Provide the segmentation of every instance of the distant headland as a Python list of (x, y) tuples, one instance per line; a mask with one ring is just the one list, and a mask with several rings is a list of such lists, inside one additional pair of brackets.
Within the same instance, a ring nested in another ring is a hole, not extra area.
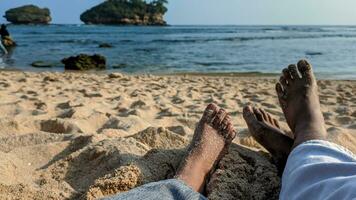
[(165, 6), (168, 0), (156, 0), (149, 2), (142, 0), (108, 0), (88, 10), (81, 14), (80, 19), (86, 24), (97, 24), (120, 25), (146, 25), (163, 26), (167, 24), (163, 17), (167, 10)]

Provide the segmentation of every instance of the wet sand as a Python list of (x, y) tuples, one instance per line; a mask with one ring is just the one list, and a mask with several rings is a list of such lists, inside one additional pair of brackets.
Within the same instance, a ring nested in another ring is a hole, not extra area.
[[(47, 73), (16, 72), (0, 71), (0, 178), (0, 199), (94, 199), (128, 190), (146, 183), (169, 178), (173, 176), (191, 138), (194, 128), (207, 104), (215, 103), (230, 112), (239, 135), (234, 141), (229, 153), (222, 161), (208, 186), (210, 199), (277, 199), (280, 188), (280, 179), (268, 153), (252, 139), (242, 118), (242, 108), (246, 105), (250, 104), (262, 107), (280, 121), (285, 130), (287, 126), (274, 91), (274, 86), (278, 77), (248, 76), (206, 76), (202, 74), (167, 76), (140, 75), (132, 76), (120, 74)], [(321, 104), (329, 135), (329, 140), (344, 145), (352, 151), (356, 152), (356, 81), (342, 81), (324, 80), (319, 82)]]

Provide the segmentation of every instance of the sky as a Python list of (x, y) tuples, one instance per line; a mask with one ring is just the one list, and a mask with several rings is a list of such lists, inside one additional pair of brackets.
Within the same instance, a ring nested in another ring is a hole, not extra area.
[[(169, 0), (168, 8), (168, 12), (165, 17), (166, 21), (172, 25), (356, 25), (356, 0)], [(0, 0), (0, 14), (3, 15), (7, 9), (28, 4), (32, 4), (50, 8), (53, 20), (52, 23), (61, 24), (76, 24), (81, 23), (79, 17), (82, 12), (104, 1), (105, 0)], [(6, 22), (5, 18), (0, 17), (0, 23)]]

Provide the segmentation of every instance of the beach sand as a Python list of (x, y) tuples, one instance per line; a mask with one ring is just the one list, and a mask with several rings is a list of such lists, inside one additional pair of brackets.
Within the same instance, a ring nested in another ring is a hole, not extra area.
[[(278, 77), (246, 77), (228, 76), (220, 77), (197, 75), (162, 76), (144, 75), (130, 76), (117, 73), (100, 75), (77, 73), (38, 73), (1, 71), (0, 78), (0, 199), (94, 199), (128, 190), (146, 183), (171, 178), (174, 174), (194, 131), (195, 126), (207, 104), (215, 103), (231, 113), (235, 127), (239, 133), (230, 149), (230, 153), (221, 161), (208, 186), (208, 198), (213, 199), (278, 199), (280, 187), (280, 179), (268, 153), (251, 138), (242, 116), (242, 108), (249, 104), (260, 106), (281, 121), (284, 129), (288, 129), (275, 94), (274, 86)], [(326, 81), (319, 81), (320, 98), (330, 140), (343, 145), (356, 153), (356, 81)]]

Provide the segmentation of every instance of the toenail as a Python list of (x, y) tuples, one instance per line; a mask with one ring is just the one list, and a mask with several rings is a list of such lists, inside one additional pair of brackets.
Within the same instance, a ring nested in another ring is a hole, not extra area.
[(205, 111), (208, 116), (209, 114), (209, 116), (214, 114), (215, 111), (210, 109), (208, 109)]

